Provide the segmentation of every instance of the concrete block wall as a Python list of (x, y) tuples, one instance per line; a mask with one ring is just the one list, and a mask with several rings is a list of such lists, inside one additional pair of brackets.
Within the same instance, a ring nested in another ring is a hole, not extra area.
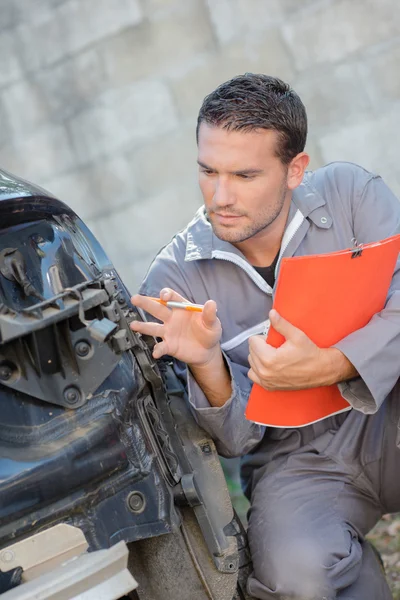
[(136, 290), (154, 254), (190, 219), (202, 200), (197, 188), (195, 130), (196, 116), (203, 97), (222, 81), (245, 71), (270, 73), (289, 81), (300, 94), (308, 109), (310, 128), (308, 147), (314, 167), (333, 160), (351, 160), (381, 174), (400, 197), (400, 171), (397, 164), (397, 142), (400, 130), (400, 4), (394, 0), (189, 0), (1, 0), (0, 23), (0, 166), (46, 187), (75, 209), (96, 233), (132, 292)]

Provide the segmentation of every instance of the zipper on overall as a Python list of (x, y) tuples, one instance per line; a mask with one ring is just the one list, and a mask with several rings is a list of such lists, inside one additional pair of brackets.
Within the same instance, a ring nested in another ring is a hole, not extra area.
[[(267, 282), (259, 274), (244, 258), (229, 252), (214, 250), (212, 253), (212, 258), (228, 261), (238, 266), (247, 273), (252, 280), (262, 291), (271, 296), (273, 291)], [(282, 257), (288, 246), (302, 224), (305, 218), (299, 209), (298, 209), (286, 230), (283, 237), (278, 259), (275, 269), (275, 277), (276, 277)], [(264, 322), (256, 325), (221, 345), (224, 350), (228, 350), (234, 348), (247, 339), (252, 335), (260, 334), (266, 336), (270, 326), (269, 319)]]

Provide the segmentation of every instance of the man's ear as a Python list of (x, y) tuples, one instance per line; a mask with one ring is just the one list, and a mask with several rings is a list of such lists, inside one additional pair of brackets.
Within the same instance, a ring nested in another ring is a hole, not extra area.
[(294, 189), (300, 185), (303, 179), (304, 173), (309, 163), (310, 159), (309, 155), (305, 152), (301, 152), (294, 157), (288, 166), (287, 185), (290, 190)]

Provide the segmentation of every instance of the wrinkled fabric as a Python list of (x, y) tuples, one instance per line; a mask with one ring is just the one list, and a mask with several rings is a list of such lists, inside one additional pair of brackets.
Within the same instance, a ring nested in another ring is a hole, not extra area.
[[(318, 580), (317, 598), (335, 597), (345, 600), (386, 600), (391, 597), (378, 564), (365, 544), (364, 536), (384, 512), (400, 511), (398, 491), (395, 482), (399, 458), (396, 443), (400, 443), (398, 404), (391, 393), (400, 375), (400, 259), (397, 264), (385, 308), (364, 327), (334, 345), (350, 359), (360, 376), (339, 385), (339, 390), (354, 409), (302, 428), (268, 428), (245, 420), (244, 413), (252, 384), (248, 377), (248, 336), (263, 332), (276, 288), (271, 289), (236, 247), (215, 237), (202, 207), (190, 224), (157, 254), (142, 284), (140, 293), (157, 297), (162, 287), (170, 287), (192, 302), (204, 303), (209, 299), (216, 300), (222, 328), (221, 344), (232, 379), (232, 397), (221, 407), (211, 407), (201, 389), (183, 364), (175, 361), (175, 370), (187, 385), (190, 407), (199, 424), (211, 434), (222, 456), (242, 456), (242, 476), (244, 491), (251, 500), (249, 535), (255, 569), (249, 585), (254, 597), (266, 600), (304, 593), (312, 600), (313, 589), (294, 590), (287, 573), (306, 574), (305, 581)], [(353, 237), (360, 244), (381, 240), (400, 232), (400, 204), (381, 178), (352, 163), (332, 163), (314, 172), (307, 172), (301, 185), (294, 191), (285, 233), (291, 232), (278, 261), (277, 280), (281, 257), (326, 253), (351, 248)], [(283, 571), (273, 553), (283, 557)]]
[[(247, 261), (238, 249), (216, 237), (202, 207), (187, 228), (180, 232), (155, 258), (140, 288), (141, 295), (158, 296), (162, 287), (170, 287), (192, 302), (204, 303), (209, 299), (216, 300), (222, 328), (222, 344), (232, 377), (232, 394), (227, 404), (219, 408), (210, 407), (202, 391), (184, 365), (175, 363), (177, 372), (188, 384), (190, 405), (196, 419), (215, 439), (220, 453), (225, 456), (237, 456), (245, 454), (263, 439), (265, 428), (245, 421), (244, 410), (253, 384), (248, 378), (248, 338), (241, 341), (239, 336), (259, 328), (261, 333), (271, 308), (276, 287), (272, 290)], [(332, 163), (314, 172), (307, 172), (301, 185), (294, 190), (286, 231), (300, 214), (301, 220), (278, 262), (277, 277), (281, 258), (289, 256), (298, 256), (336, 251), (351, 247), (353, 237), (361, 244), (380, 240), (400, 232), (400, 204), (381, 178), (352, 163)], [(339, 385), (342, 394), (354, 408), (365, 414), (375, 413), (400, 377), (400, 263), (399, 259), (388, 297), (387, 307), (374, 317), (369, 324), (340, 341), (336, 346), (347, 356), (361, 376)], [(292, 434), (283, 429), (273, 433), (273, 439), (280, 439)], [(313, 424), (308, 435), (315, 436)], [(316, 431), (322, 427), (317, 422)]]
[(292, 451), (288, 447), (268, 463), (253, 472), (248, 534), (254, 570), (248, 582), (249, 593), (262, 600), (270, 600), (296, 594), (309, 599), (322, 597), (361, 600), (385, 600), (391, 597), (382, 569), (373, 554), (366, 553), (365, 537), (384, 513), (400, 511), (400, 480), (397, 476), (400, 452), (395, 443), (400, 399), (400, 384), (397, 384), (382, 408), (374, 416), (366, 417), (354, 410), (347, 416), (342, 415), (343, 424), (332, 424), (330, 429)]

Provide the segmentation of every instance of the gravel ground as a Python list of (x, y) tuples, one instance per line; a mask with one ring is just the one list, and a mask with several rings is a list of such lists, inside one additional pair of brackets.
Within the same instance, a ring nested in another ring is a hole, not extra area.
[(367, 537), (375, 546), (379, 551), (383, 560), (387, 577), (393, 596), (394, 600), (400, 600), (400, 514), (395, 515), (385, 515)]

